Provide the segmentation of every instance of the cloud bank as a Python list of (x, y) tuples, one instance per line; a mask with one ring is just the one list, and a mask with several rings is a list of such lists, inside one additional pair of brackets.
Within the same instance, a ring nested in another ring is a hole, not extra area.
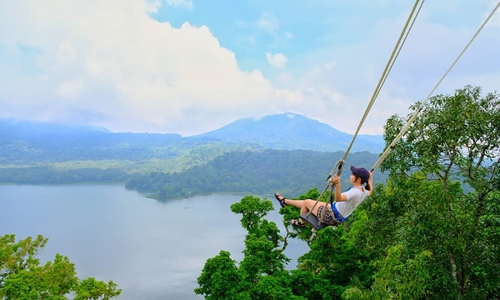
[[(406, 11), (391, 18), (382, 19), (367, 27), (370, 33), (364, 39), (295, 52), (286, 56), (278, 48), (267, 51), (263, 60), (271, 66), (272, 72), (257, 67), (244, 71), (238, 64), (237, 55), (230, 49), (223, 46), (207, 25), (194, 25), (186, 22), (176, 27), (167, 22), (159, 22), (153, 16), (165, 5), (187, 10), (196, 10), (195, 2), (183, 0), (149, 1), (143, 0), (71, 1), (61, 0), (21, 0), (4, 2), (0, 15), (0, 116), (102, 126), (114, 131), (151, 132), (172, 132), (188, 135), (214, 130), (239, 118), (286, 112), (299, 113), (329, 124), (348, 133), (355, 130), (406, 17)], [(424, 14), (418, 22), (361, 132), (380, 134), (385, 120), (394, 113), (405, 114), (410, 104), (427, 94), (475, 30), (468, 27), (455, 27), (437, 22), (431, 13)], [(496, 58), (500, 48), (500, 20), (497, 15), (489, 27), (443, 84), (443, 91), (448, 93), (467, 84), (483, 85), (486, 91), (497, 89), (500, 81), (500, 62)], [(274, 14), (263, 13), (255, 24), (258, 30), (273, 34), (279, 30), (296, 40), (301, 34), (288, 29)], [(335, 28), (326, 27), (328, 40), (337, 41), (342, 32)], [(493, 1), (485, 0), (481, 7), (491, 9)]]

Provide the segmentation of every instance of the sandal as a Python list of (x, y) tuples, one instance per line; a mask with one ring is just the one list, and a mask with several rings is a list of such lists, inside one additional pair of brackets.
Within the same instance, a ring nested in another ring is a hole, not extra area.
[(279, 202), (282, 208), (283, 207), (287, 206), (287, 204), (285, 202), (285, 198), (278, 193), (273, 194), (275, 195), (275, 197)]
[(292, 226), (303, 228), (307, 225), (303, 223), (302, 220), (298, 219), (293, 219), (289, 221)]

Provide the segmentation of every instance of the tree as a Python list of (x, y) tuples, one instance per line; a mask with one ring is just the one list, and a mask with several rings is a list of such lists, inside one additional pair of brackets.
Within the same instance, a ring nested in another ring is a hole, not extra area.
[(73, 299), (83, 300), (86, 299), (101, 299), (106, 300), (118, 296), (121, 292), (115, 283), (111, 281), (107, 283), (90, 278), (81, 280), (77, 277), (74, 265), (70, 262), (68, 258), (59, 254), (56, 254), (54, 261), (49, 261), (44, 265), (40, 265), (40, 261), (36, 256), (44, 247), (48, 240), (39, 234), (35, 239), (28, 237), (23, 240), (15, 241), (15, 235), (5, 235), (0, 237), (0, 298), (5, 299), (67, 299), (67, 294)]
[(245, 196), (241, 201), (231, 205), (231, 211), (242, 215), (241, 224), (248, 232), (245, 239), (244, 257), (238, 266), (227, 251), (221, 251), (216, 257), (208, 259), (198, 279), (199, 287), (194, 290), (196, 294), (204, 295), (206, 299), (283, 299), (304, 299), (294, 295), (290, 286), (289, 273), (285, 268), (290, 259), (285, 256), (279, 248), (284, 238), (279, 234), (279, 230), (275, 223), (263, 218), (268, 212), (274, 209), (271, 201), (249, 196)]
[[(349, 287), (351, 275), (355, 275), (365, 281), (369, 280), (372, 273), (368, 264), (366, 252), (354, 248), (353, 240), (349, 234), (350, 226), (342, 227), (336, 230), (329, 228), (324, 229), (318, 233), (318, 237), (310, 244), (312, 250), (299, 258), (298, 270), (289, 271), (285, 269), (286, 264), (291, 260), (282, 253), (286, 246), (286, 239), (292, 237), (302, 239), (305, 243), (311, 232), (310, 228), (289, 229), (289, 218), (298, 217), (299, 212), (296, 207), (288, 206), (279, 210), (284, 216), (287, 233), (284, 238), (275, 223), (269, 221), (264, 218), (274, 207), (268, 199), (263, 200), (250, 196), (245, 196), (241, 201), (231, 205), (232, 212), (241, 214), (241, 224), (248, 232), (245, 239), (244, 259), (238, 263), (230, 258), (230, 253), (222, 250), (216, 257), (208, 259), (198, 280), (199, 287), (195, 289), (195, 293), (204, 295), (206, 299), (340, 299), (342, 292)], [(318, 197), (318, 189), (313, 189), (298, 198)]]
[[(420, 115), (410, 127), (404, 139), (400, 140), (382, 165), (382, 169), (390, 171), (390, 179), (384, 192), (370, 200), (368, 210), (371, 229), (385, 234), (389, 241), (372, 241), (374, 245), (383, 246), (386, 254), (390, 247), (400, 243), (405, 246), (400, 258), (405, 261), (429, 251), (432, 255), (426, 257), (424, 265), (432, 279), (426, 290), (434, 298), (476, 299), (495, 298), (500, 297), (499, 238), (498, 224), (500, 220), (499, 207), (500, 194), (498, 190), (500, 178), (499, 168), (500, 158), (500, 99), (497, 94), (489, 93), (483, 97), (479, 87), (467, 87), (456, 90), (454, 95), (439, 95), (431, 98), (426, 105), (418, 103), (410, 108), (414, 111), (420, 110)], [(392, 141), (404, 124), (403, 118), (394, 115), (386, 123), (385, 141)], [(398, 225), (392, 229), (383, 225), (380, 216), (386, 216), (393, 219), (390, 226)]]
[[(500, 100), (498, 95), (489, 93), (482, 98), (480, 88), (465, 87), (456, 91), (454, 95), (439, 95), (432, 98), (427, 105), (417, 104), (410, 108), (414, 111), (420, 110), (421, 115), (410, 127), (405, 137), (399, 141), (384, 162), (381, 169), (389, 172), (389, 178), (385, 186), (378, 184), (371, 195), (356, 210), (346, 222), (336, 228), (328, 227), (321, 230), (310, 244), (310, 250), (299, 258), (298, 270), (287, 271), (283, 267), (288, 260), (279, 253), (287, 244), (288, 237), (307, 241), (311, 233), (310, 227), (289, 229), (289, 220), (300, 216), (297, 208), (289, 206), (280, 209), (287, 232), (283, 238), (274, 224), (263, 219), (273, 206), (250, 196), (232, 206), (233, 212), (242, 214), (242, 225), (248, 232), (245, 241), (244, 259), (238, 264), (225, 258), (218, 263), (209, 259), (199, 280), (205, 287), (216, 286), (222, 298), (235, 295), (240, 299), (335, 299), (363, 300), (370, 299), (500, 299), (500, 154)], [(400, 131), (406, 121), (397, 115), (387, 120), (384, 137), (389, 144)], [(232, 274), (236, 286), (226, 284), (227, 289), (217, 283), (224, 273)], [(318, 189), (311, 189), (304, 195), (292, 198), (299, 199), (318, 199)], [(204, 296), (211, 297), (215, 289), (203, 289)]]
[(230, 258), (230, 253), (226, 251), (221, 251), (218, 255), (213, 258), (208, 259), (198, 280), (199, 287), (194, 290), (196, 294), (205, 295), (205, 299), (209, 300), (212, 299), (236, 299), (236, 296), (243, 292), (244, 292), (241, 276), (235, 261)]
[(428, 286), (431, 280), (426, 261), (432, 254), (428, 251), (424, 251), (418, 255), (413, 259), (402, 260), (403, 254), (403, 245), (396, 245), (388, 249), (388, 255), (382, 260), (374, 262), (375, 266), (378, 268), (378, 272), (374, 275), (375, 279), (370, 291), (366, 291), (356, 287), (348, 289), (343, 295), (345, 300), (353, 300), (372, 299), (376, 300), (393, 299), (418, 299), (425, 298), (428, 290)]

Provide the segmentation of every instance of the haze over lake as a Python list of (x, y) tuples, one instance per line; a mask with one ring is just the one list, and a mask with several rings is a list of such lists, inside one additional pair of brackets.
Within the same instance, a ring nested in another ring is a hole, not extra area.
[[(106, 281), (113, 280), (123, 290), (119, 300), (138, 299), (204, 299), (194, 294), (193, 289), (197, 287), (196, 281), (207, 259), (215, 256), (222, 250), (230, 251), (232, 258), (238, 261), (242, 259), (243, 242), (246, 232), (240, 225), (240, 216), (230, 212), (230, 205), (241, 200), (244, 195), (207, 195), (161, 203), (118, 185), (78, 185), (44, 186), (0, 185), (0, 205), (1, 209), (0, 234), (16, 234), (16, 239), (42, 234), (50, 240), (39, 256), (43, 262), (53, 259), (56, 252), (66, 256), (75, 264), (79, 278), (92, 277)], [(309, 249), (304, 242), (291, 240), (285, 254), (292, 259), (289, 268), (295, 268), (297, 257)], [(283, 230), (277, 204), (274, 200), (276, 210), (270, 212), (267, 218), (275, 222)]]

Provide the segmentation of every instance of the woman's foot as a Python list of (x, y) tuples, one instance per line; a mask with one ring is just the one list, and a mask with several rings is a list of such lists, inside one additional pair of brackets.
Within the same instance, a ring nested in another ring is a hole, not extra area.
[(282, 207), (284, 207), (288, 205), (285, 202), (286, 199), (278, 193), (275, 193), (275, 197), (279, 202), (281, 206)]
[(291, 225), (297, 227), (304, 228), (306, 225), (301, 221), (303, 220), (297, 219), (292, 219), (290, 222)]

